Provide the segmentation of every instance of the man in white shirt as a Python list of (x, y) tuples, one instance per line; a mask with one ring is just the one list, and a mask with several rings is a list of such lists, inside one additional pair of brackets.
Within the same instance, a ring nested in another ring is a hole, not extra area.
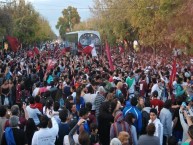
[(40, 130), (35, 132), (32, 139), (32, 145), (54, 145), (55, 143), (56, 137), (58, 134), (59, 128), (57, 123), (54, 117), (51, 117), (52, 124), (52, 128), (48, 128), (48, 126), (49, 118), (45, 115), (44, 115), (40, 117)]
[(29, 118), (33, 118), (34, 121), (36, 125), (39, 125), (40, 121), (39, 122), (38, 114), (41, 115), (41, 113), (37, 107), (36, 109), (36, 105), (33, 97), (30, 97), (28, 100), (30, 104), (30, 106), (29, 104), (26, 108), (26, 110), (28, 114)]
[(160, 145), (162, 145), (163, 139), (163, 126), (159, 119), (157, 118), (157, 114), (158, 114), (156, 109), (154, 108), (153, 107), (150, 111), (150, 119), (148, 124), (153, 123), (154, 123), (156, 129), (154, 135), (155, 136), (159, 137), (160, 141)]

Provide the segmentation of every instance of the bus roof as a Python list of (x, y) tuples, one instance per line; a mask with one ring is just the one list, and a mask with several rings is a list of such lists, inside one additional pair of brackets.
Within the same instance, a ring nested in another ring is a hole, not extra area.
[(77, 31), (66, 33), (67, 34), (74, 34), (78, 33), (78, 34), (91, 33), (98, 34), (99, 36), (99, 32), (98, 31), (90, 30), (83, 30), (81, 31)]

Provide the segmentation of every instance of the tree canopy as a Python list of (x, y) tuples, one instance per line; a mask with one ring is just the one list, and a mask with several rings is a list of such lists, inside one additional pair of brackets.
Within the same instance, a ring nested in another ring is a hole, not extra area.
[(0, 29), (1, 39), (3, 36), (10, 35), (18, 38), (20, 42), (22, 42), (24, 45), (37, 43), (42, 41), (51, 40), (55, 38), (56, 37), (49, 24), (48, 21), (43, 18), (34, 8), (31, 3), (27, 2), (24, 0), (15, 1), (11, 4), (0, 7), (0, 21), (1, 21), (0, 25)]
[(145, 46), (155, 48), (162, 48), (162, 46), (171, 46), (171, 44), (175, 44), (175, 47), (183, 47), (192, 48), (193, 42), (193, 0), (152, 0), (154, 1), (146, 0), (94, 0), (94, 6), (90, 9), (92, 13), (92, 18), (75, 26), (75, 29), (94, 29), (100, 31), (102, 38), (107, 38), (111, 44), (115, 44), (118, 41), (122, 41), (125, 39), (131, 42), (134, 40), (138, 40), (142, 46)]
[(62, 16), (58, 18), (58, 22), (57, 23), (56, 28), (59, 29), (60, 36), (64, 39), (65, 33), (68, 32), (72, 31), (75, 25), (76, 24), (80, 23), (80, 17), (78, 13), (76, 8), (69, 6), (68, 7), (68, 8), (63, 10), (62, 12)]

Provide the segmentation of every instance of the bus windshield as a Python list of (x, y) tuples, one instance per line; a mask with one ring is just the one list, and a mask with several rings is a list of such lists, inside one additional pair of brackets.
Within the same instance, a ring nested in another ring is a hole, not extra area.
[(84, 35), (83, 33), (80, 37), (79, 42), (80, 43), (82, 44), (80, 45), (87, 46), (91, 44), (94, 44), (96, 47), (96, 45), (100, 45), (100, 41), (99, 37), (95, 34), (91, 33), (86, 33)]

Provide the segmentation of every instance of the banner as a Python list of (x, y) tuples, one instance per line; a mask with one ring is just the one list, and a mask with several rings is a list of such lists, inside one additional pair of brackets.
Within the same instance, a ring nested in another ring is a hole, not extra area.
[(171, 75), (170, 76), (169, 88), (171, 89), (172, 88), (172, 84), (175, 79), (177, 70), (176, 65), (176, 60), (173, 61), (173, 62)]
[(20, 44), (17, 38), (15, 37), (7, 36), (6, 38), (10, 46), (10, 48), (14, 51), (12, 52), (17, 52), (20, 46)]
[(57, 62), (57, 61), (52, 59), (48, 59), (48, 63), (47, 72), (53, 68), (54, 68), (54, 67)]
[(27, 52), (27, 56), (31, 58), (35, 57), (34, 56), (34, 52), (30, 50), (28, 51)]
[(106, 42), (106, 49), (105, 47), (107, 55), (107, 56), (109, 63), (109, 64), (111, 71), (114, 71), (114, 67), (112, 61), (110, 49), (107, 41)]
[(40, 53), (38, 48), (36, 47), (35, 46), (33, 50), (36, 55), (39, 55)]
[(83, 48), (82, 53), (90, 55), (92, 51), (94, 46), (93, 45), (93, 44), (90, 45)]
[(120, 46), (119, 47), (119, 52), (120, 54), (124, 53), (124, 48)]

